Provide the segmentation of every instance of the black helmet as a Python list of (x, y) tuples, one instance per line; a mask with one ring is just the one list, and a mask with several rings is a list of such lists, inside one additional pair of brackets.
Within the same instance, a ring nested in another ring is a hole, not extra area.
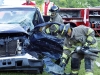
[(49, 11), (52, 12), (58, 12), (59, 11), (59, 7), (55, 5), (53, 5)]

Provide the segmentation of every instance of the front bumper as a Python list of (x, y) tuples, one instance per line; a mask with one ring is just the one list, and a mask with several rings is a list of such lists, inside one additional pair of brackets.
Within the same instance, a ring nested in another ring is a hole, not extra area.
[(36, 58), (28, 54), (24, 54), (26, 55), (15, 56), (9, 57), (1, 57), (0, 60), (0, 71), (14, 71), (23, 72), (21, 71), (27, 72), (40, 73), (42, 73), (43, 69), (43, 64), (41, 60), (39, 60)]

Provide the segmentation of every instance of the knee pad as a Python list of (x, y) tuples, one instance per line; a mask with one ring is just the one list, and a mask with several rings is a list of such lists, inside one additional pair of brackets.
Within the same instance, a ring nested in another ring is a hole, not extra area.
[(79, 70), (80, 66), (80, 64), (81, 64), (79, 59), (75, 58), (72, 58), (71, 61), (71, 69), (78, 70)]

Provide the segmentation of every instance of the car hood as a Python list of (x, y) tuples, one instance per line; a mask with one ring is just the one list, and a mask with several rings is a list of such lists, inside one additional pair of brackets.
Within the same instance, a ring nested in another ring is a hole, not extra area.
[(27, 35), (27, 31), (24, 30), (20, 25), (21, 24), (0, 24), (0, 33), (26, 33)]

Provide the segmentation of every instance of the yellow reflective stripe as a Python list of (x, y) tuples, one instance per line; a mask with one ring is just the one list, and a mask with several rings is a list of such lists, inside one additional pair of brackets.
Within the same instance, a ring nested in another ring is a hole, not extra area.
[(86, 72), (86, 74), (84, 75), (93, 75), (93, 73), (91, 72)]
[(88, 35), (93, 32), (93, 29), (89, 28), (87, 34)]
[(87, 41), (89, 41), (94, 44), (90, 46), (96, 47), (97, 45), (97, 43), (93, 43), (94, 38), (92, 36), (88, 36)]
[(76, 46), (82, 46), (82, 44), (80, 43), (76, 43)]
[(96, 48), (98, 44), (99, 43), (95, 43), (92, 45), (89, 46), (95, 48)]
[(46, 30), (46, 33), (50, 33), (50, 31), (48, 27)]
[(67, 58), (67, 54), (63, 53), (62, 56), (63, 57), (66, 59)]
[(76, 46), (74, 45), (72, 45), (72, 48), (76, 48)]
[(68, 33), (71, 33), (71, 28), (68, 28)]
[(85, 46), (88, 46), (88, 43), (86, 41)]
[(88, 36), (87, 41), (93, 42), (91, 41), (93, 41), (93, 37), (92, 36)]
[[(91, 45), (89, 45), (91, 47), (96, 48), (98, 44), (97, 42)], [(85, 46), (89, 46), (88, 45), (87, 41), (85, 44)]]
[(70, 51), (72, 51), (76, 48), (69, 48)]
[(64, 33), (65, 27), (65, 25), (61, 34), (62, 35)]
[(74, 48), (72, 47), (69, 48), (65, 46), (63, 46), (63, 50), (71, 50), (69, 51), (74, 50), (75, 47), (74, 45)]
[(73, 74), (77, 74), (79, 72), (77, 71), (72, 71)]
[(68, 54), (63, 53), (62, 56), (62, 58), (64, 58), (62, 61), (62, 63), (66, 63), (67, 55)]
[(66, 63), (66, 62), (63, 58), (62, 63)]
[(60, 28), (59, 27), (58, 25), (55, 25), (56, 29), (54, 32), (58, 32), (56, 31)]
[(63, 45), (63, 49), (70, 49), (68, 47), (64, 46)]

